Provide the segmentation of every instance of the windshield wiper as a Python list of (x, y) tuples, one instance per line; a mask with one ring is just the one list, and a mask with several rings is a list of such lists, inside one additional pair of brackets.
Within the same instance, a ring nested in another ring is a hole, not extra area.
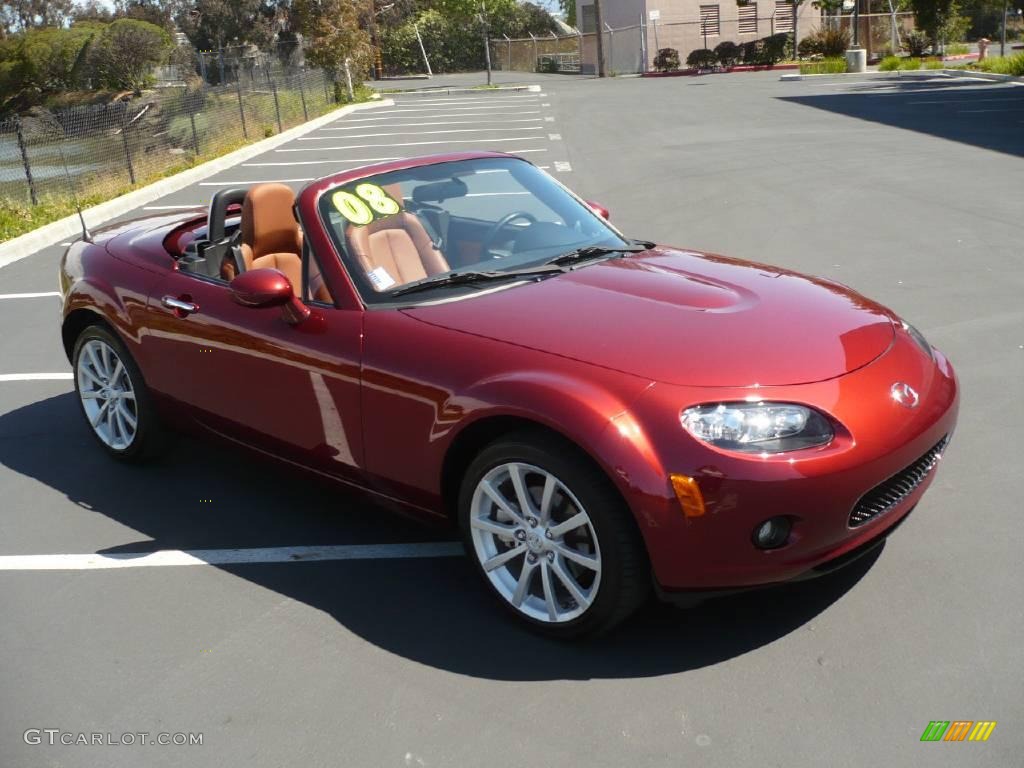
[(551, 264), (527, 269), (503, 271), (465, 271), (452, 273), (422, 280), (391, 291), (390, 296), (398, 296), (432, 288), (444, 286), (490, 282), (505, 279), (520, 277), (542, 276), (557, 273), (562, 273), (566, 270), (555, 264)]
[(555, 256), (543, 263), (549, 265), (565, 265), (602, 256), (641, 252), (648, 249), (643, 243), (619, 247), (603, 246), (596, 245), (587, 246)]

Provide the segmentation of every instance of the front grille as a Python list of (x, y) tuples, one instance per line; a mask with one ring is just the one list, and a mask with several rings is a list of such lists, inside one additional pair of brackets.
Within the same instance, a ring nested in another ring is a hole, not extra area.
[(894, 508), (906, 498), (925, 480), (941, 459), (941, 455), (949, 440), (948, 435), (911, 465), (864, 494), (856, 504), (849, 517), (849, 527), (854, 528), (862, 525)]

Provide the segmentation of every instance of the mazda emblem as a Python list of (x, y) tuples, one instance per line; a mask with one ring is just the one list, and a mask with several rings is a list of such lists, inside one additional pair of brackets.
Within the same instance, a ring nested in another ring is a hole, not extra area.
[(917, 407), (919, 400), (919, 395), (910, 385), (903, 382), (897, 382), (892, 385), (890, 392), (892, 397), (896, 402), (905, 407), (911, 409)]

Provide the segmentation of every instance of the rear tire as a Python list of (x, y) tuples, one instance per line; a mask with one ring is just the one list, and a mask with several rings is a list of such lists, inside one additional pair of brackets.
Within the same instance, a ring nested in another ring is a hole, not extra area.
[(123, 343), (113, 332), (100, 325), (92, 325), (84, 329), (75, 342), (72, 358), (76, 394), (89, 430), (108, 454), (121, 461), (139, 463), (155, 457), (164, 446), (164, 433), (140, 370)]
[(649, 568), (645, 549), (633, 516), (608, 478), (574, 446), (545, 434), (524, 431), (504, 438), (486, 447), (465, 471), (458, 502), (458, 519), (467, 552), (490, 590), (508, 610), (534, 630), (562, 639), (602, 634), (626, 618), (647, 598), (650, 589)]

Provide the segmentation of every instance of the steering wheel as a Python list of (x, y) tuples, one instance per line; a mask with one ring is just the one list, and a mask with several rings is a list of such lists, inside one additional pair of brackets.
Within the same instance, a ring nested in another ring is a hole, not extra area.
[(482, 240), (481, 253), (489, 253), (493, 244), (501, 230), (514, 221), (520, 219), (525, 219), (531, 224), (537, 223), (537, 218), (528, 212), (520, 211), (515, 211), (504, 216), (492, 225)]

